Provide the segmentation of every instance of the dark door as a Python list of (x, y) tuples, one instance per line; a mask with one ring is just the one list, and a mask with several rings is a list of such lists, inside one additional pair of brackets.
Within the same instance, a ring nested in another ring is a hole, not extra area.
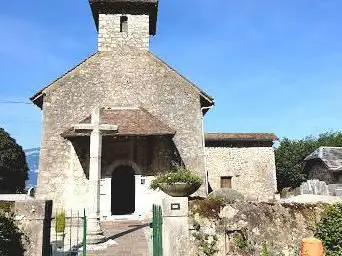
[(120, 166), (113, 171), (112, 178), (112, 184), (111, 189), (112, 187), (111, 199), (112, 197), (111, 203), (112, 215), (121, 215), (130, 214), (134, 213), (135, 209), (135, 180), (134, 171), (131, 167), (127, 166)]

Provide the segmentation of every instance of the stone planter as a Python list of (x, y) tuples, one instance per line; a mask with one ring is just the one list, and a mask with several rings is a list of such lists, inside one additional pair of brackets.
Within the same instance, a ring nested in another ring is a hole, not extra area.
[(163, 192), (170, 196), (175, 197), (187, 197), (191, 195), (197, 191), (200, 187), (200, 185), (189, 184), (180, 182), (178, 183), (172, 184), (168, 184), (164, 183), (160, 184), (159, 187)]

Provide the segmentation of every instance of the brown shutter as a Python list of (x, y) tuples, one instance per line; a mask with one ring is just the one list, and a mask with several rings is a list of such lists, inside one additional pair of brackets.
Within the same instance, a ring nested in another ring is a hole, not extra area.
[(232, 177), (221, 177), (221, 188), (232, 188)]

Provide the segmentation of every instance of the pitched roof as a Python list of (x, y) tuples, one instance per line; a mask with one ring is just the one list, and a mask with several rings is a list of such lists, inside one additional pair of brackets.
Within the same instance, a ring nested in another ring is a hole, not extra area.
[[(157, 118), (151, 114), (144, 108), (103, 108), (100, 112), (100, 124), (118, 125), (118, 131), (104, 132), (104, 135), (127, 136), (143, 136), (166, 135), (174, 135), (175, 131), (169, 127)], [(90, 130), (86, 130), (79, 132), (72, 127), (66, 131), (61, 135), (66, 138), (84, 136), (90, 136)], [(91, 114), (86, 118), (79, 124), (87, 124), (91, 123)]]
[[(91, 55), (59, 77), (42, 89), (38, 91), (35, 95), (33, 95), (30, 99), (34, 104), (41, 108), (43, 107), (43, 99), (47, 91), (53, 88), (56, 83), (74, 71), (96, 58), (101, 58), (101, 54), (107, 54), (104, 52), (96, 52)], [(214, 99), (185, 77), (179, 73), (173, 68), (162, 60), (149, 51), (148, 51), (143, 55), (152, 59), (165, 67), (170, 70), (186, 82), (190, 86), (196, 89), (201, 97), (201, 101), (203, 106), (211, 106), (215, 104)], [(131, 53), (135, 50), (132, 48)], [(96, 65), (91, 67), (96, 68)]]
[(304, 161), (308, 162), (308, 161), (316, 159), (320, 159), (326, 166), (329, 170), (334, 171), (342, 171), (342, 147), (320, 147), (313, 152), (304, 159)]
[(207, 133), (206, 132), (205, 137), (206, 142), (215, 141), (217, 142), (222, 141), (220, 142), (229, 141), (268, 141), (272, 142), (277, 140), (278, 139), (276, 135), (272, 133)]

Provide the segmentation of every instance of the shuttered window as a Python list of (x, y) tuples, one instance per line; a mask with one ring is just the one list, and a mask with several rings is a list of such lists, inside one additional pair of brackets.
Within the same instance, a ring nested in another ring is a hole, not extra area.
[(232, 177), (226, 176), (222, 177), (221, 178), (221, 188), (232, 188)]

